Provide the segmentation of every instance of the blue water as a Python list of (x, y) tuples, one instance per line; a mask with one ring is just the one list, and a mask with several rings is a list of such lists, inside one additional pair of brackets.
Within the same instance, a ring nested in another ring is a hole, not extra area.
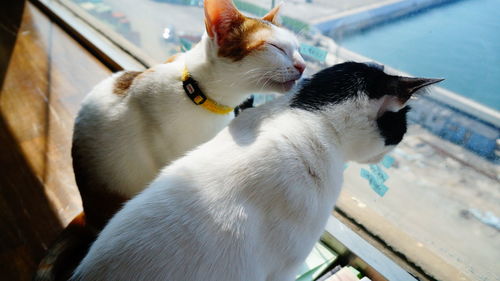
[(356, 52), (416, 76), (446, 78), (441, 86), (496, 110), (500, 110), (500, 0), (464, 0), (432, 9), (363, 31), (343, 39), (339, 44)]

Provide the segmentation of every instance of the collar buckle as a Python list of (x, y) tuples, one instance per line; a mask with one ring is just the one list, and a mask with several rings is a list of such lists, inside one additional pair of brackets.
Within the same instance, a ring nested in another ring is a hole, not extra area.
[(207, 98), (202, 92), (197, 83), (193, 78), (189, 77), (181, 82), (183, 82), (183, 87), (187, 95), (196, 105), (200, 105), (204, 103), (207, 99)]
[(231, 112), (235, 109), (226, 105), (221, 105), (209, 98), (205, 95), (203, 93), (199, 87), (197, 81), (192, 78), (187, 69), (187, 67), (184, 67), (181, 78), (183, 84), (183, 88), (187, 96), (192, 100), (194, 104), (199, 105), (212, 113), (224, 115)]

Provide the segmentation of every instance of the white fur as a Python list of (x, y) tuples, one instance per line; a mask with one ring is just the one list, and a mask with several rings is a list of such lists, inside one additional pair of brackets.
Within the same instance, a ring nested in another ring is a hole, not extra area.
[(93, 180), (92, 188), (105, 186), (127, 198), (131, 197), (140, 191), (156, 176), (160, 169), (189, 150), (211, 138), (229, 123), (234, 114), (222, 115), (214, 114), (195, 104), (187, 97), (182, 87), (181, 74), (185, 65), (207, 96), (224, 105), (235, 106), (245, 100), (250, 93), (275, 91), (283, 92), (284, 88), (283, 82), (299, 79), (300, 74), (294, 67), (294, 63), (304, 63), (298, 52), (298, 44), (294, 35), (284, 29), (272, 26), (270, 37), (291, 52), (289, 57), (272, 48), (253, 52), (242, 60), (234, 62), (229, 59), (218, 57), (216, 42), (205, 35), (197, 46), (171, 63), (158, 65), (135, 79), (125, 96), (119, 96), (113, 93), (113, 85), (120, 74), (116, 74), (97, 85), (85, 99), (75, 123), (74, 142), (83, 158), (75, 160)]
[(290, 96), (285, 96), (275, 101), (244, 112), (214, 138), (165, 168), (147, 189), (127, 203), (104, 229), (76, 271), (77, 280), (150, 280), (217, 281), (232, 280), (265, 281), (294, 280), (296, 272), (320, 236), (341, 189), (344, 161), (351, 160), (363, 162), (388, 150), (375, 125), (380, 102), (361, 98), (313, 112), (288, 107)]

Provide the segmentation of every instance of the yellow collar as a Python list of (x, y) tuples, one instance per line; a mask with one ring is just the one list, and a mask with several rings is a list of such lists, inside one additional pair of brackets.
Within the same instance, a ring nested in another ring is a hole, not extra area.
[(183, 87), (187, 95), (196, 105), (200, 105), (207, 110), (217, 114), (225, 115), (233, 111), (235, 109), (231, 107), (219, 104), (205, 95), (203, 93), (199, 87), (196, 80), (192, 78), (186, 66), (185, 65), (182, 75), (181, 79), (183, 83)]

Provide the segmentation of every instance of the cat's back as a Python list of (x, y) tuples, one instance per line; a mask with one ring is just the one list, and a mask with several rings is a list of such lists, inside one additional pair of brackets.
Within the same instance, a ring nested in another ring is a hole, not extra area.
[[(116, 73), (99, 83), (85, 98), (75, 121), (72, 149), (73, 162), (78, 185), (81, 193), (86, 190), (111, 189), (128, 198), (145, 186), (154, 176), (157, 170), (164, 164), (168, 150), (158, 151), (154, 144), (158, 137), (160, 130), (154, 127), (158, 110), (154, 106), (162, 106), (162, 117), (167, 114), (175, 114), (175, 108), (169, 106), (176, 103), (176, 98), (182, 95), (178, 93), (180, 84), (178, 78), (181, 67), (178, 63), (170, 63), (155, 66), (145, 71), (123, 71)], [(158, 101), (162, 99), (169, 102)]]
[[(104, 277), (109, 280), (132, 280), (133, 273), (141, 271), (142, 279), (155, 280), (291, 280), (295, 267), (299, 265), (318, 237), (322, 227), (321, 223), (308, 224), (312, 217), (317, 218), (318, 205), (323, 205), (323, 209), (332, 209), (329, 204), (317, 202), (316, 194), (303, 194), (303, 188), (309, 184), (303, 180), (299, 161), (295, 160), (297, 155), (282, 140), (283, 124), (280, 120), (289, 119), (286, 114), (277, 120), (267, 120), (269, 105), (245, 112), (227, 128), (210, 141), (168, 166), (146, 190), (128, 202), (103, 231), (77, 272)], [(105, 263), (102, 272), (89, 270)], [(120, 270), (110, 272), (111, 262)], [(319, 203), (307, 207), (305, 203), (310, 201)], [(220, 155), (232, 155), (227, 158)], [(83, 280), (101, 280), (89, 278)]]
[(175, 91), (182, 67), (178, 61), (166, 64), (160, 64), (143, 71), (126, 70), (115, 73), (102, 81), (94, 87), (84, 99), (80, 110), (77, 117), (77, 122), (83, 121), (89, 118), (102, 118), (102, 121), (96, 120), (99, 123), (104, 123), (109, 120), (123, 120), (121, 115), (137, 109), (130, 104), (137, 103), (139, 98), (146, 100), (151, 96), (166, 95), (170, 96), (169, 92)]
[[(144, 117), (139, 107), (135, 105), (134, 96), (147, 91), (145, 87), (153, 91), (156, 73), (152, 69), (144, 71), (121, 71), (114, 74), (97, 84), (85, 98), (76, 117), (73, 135), (73, 152), (77, 151), (77, 158), (73, 155), (74, 161), (87, 162), (81, 157), (88, 155), (97, 160), (93, 165), (101, 165), (107, 158), (112, 159), (123, 154), (123, 150), (126, 146), (133, 151), (132, 142), (137, 146), (142, 146), (143, 142), (137, 138), (144, 129)], [(147, 80), (152, 86), (148, 87), (141, 84), (141, 80)]]

